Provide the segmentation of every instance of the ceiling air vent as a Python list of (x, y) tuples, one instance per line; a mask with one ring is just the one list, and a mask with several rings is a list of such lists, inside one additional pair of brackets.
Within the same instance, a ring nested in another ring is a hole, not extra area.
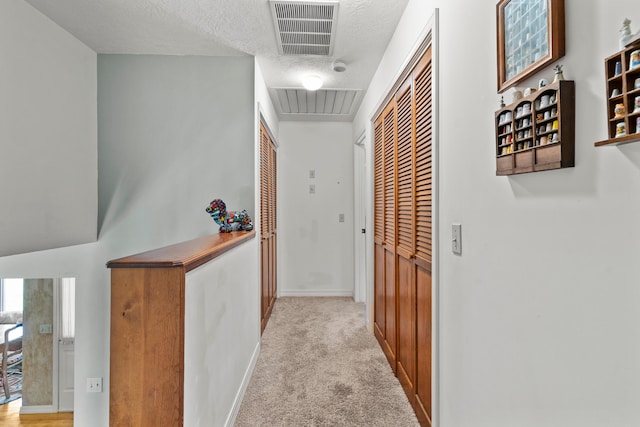
[(353, 114), (358, 98), (360, 90), (348, 89), (323, 89), (315, 91), (308, 91), (303, 89), (287, 88), (277, 88), (276, 91), (279, 103), (279, 109), (283, 115), (320, 115), (336, 117), (339, 116), (347, 116)]
[(271, 0), (270, 2), (279, 51), (283, 55), (321, 55), (328, 56), (332, 55), (337, 20), (338, 2), (319, 2), (279, 1)]

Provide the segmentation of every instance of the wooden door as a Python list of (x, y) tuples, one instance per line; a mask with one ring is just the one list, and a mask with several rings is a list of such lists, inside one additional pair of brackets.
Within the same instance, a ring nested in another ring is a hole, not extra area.
[(277, 152), (274, 144), (272, 142), (270, 151), (271, 155), (271, 177), (270, 200), (270, 213), (269, 217), (271, 234), (270, 243), (270, 285), (269, 296), (270, 306), (272, 307), (275, 302), (277, 294), (277, 207), (276, 203), (277, 197), (276, 183), (277, 169)]
[(414, 388), (415, 396), (414, 408), (419, 419), (423, 425), (431, 425), (431, 397), (432, 375), (431, 369), (432, 353), (432, 220), (433, 200), (432, 171), (432, 84), (431, 49), (429, 48), (413, 71), (415, 124), (415, 143), (416, 147), (415, 164), (415, 266), (416, 288), (416, 363), (417, 369)]
[(274, 305), (277, 293), (277, 257), (276, 198), (276, 149), (273, 140), (265, 127), (261, 122), (260, 127), (260, 167), (261, 181), (260, 185), (261, 195), (260, 207), (261, 215), (260, 227), (261, 265), (261, 331), (264, 331)]
[(396, 172), (396, 140), (395, 117), (395, 102), (391, 101), (387, 106), (375, 124), (374, 137), (374, 170), (375, 224), (374, 230), (375, 276), (374, 280), (375, 298), (374, 332), (394, 372), (396, 368), (396, 266), (395, 252), (396, 232), (395, 226)]
[(378, 118), (374, 124), (373, 141), (373, 191), (374, 205), (373, 216), (374, 276), (373, 280), (374, 284), (374, 295), (373, 332), (382, 345), (386, 328), (384, 313), (384, 213), (384, 142), (382, 136), (382, 131), (383, 125), (382, 118)]
[(397, 131), (397, 219), (398, 240), (396, 248), (398, 272), (398, 325), (397, 376), (409, 399), (413, 400), (414, 392), (416, 353), (416, 321), (415, 317), (416, 289), (414, 270), (415, 245), (414, 184), (414, 125), (412, 94), (412, 80), (411, 75), (399, 89), (396, 95)]
[(381, 115), (376, 121), (374, 125), (374, 333), (383, 348), (384, 345), (386, 329), (385, 314), (385, 289), (384, 236), (384, 149), (383, 129), (384, 123)]
[(406, 74), (406, 78), (374, 123), (374, 287), (375, 291), (374, 332), (422, 425), (431, 425), (432, 278), (432, 109), (431, 52), (429, 48), (412, 70)]
[(385, 274), (385, 345), (384, 349), (394, 372), (396, 372), (396, 303), (397, 288), (396, 275), (396, 258), (395, 254), (396, 236), (396, 142), (395, 115), (395, 104), (393, 101), (383, 113), (384, 131), (383, 130), (384, 146), (384, 185), (385, 189), (384, 204), (384, 252)]

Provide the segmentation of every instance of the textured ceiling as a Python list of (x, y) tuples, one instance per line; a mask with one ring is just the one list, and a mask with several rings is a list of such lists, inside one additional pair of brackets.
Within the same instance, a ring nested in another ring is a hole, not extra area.
[[(302, 75), (317, 74), (324, 79), (324, 88), (362, 90), (368, 86), (408, 0), (341, 0), (333, 56), (284, 56), (279, 54), (268, 0), (25, 0), (30, 4), (64, 28), (98, 53), (156, 54), (225, 56), (256, 55), (269, 88), (300, 88)], [(339, 73), (333, 71), (331, 65), (335, 59), (347, 63), (347, 71)], [(277, 96), (272, 102), (278, 103)]]

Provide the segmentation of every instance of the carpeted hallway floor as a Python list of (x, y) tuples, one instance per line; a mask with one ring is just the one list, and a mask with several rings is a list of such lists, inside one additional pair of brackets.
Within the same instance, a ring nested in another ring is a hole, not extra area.
[(262, 337), (261, 353), (235, 423), (235, 427), (354, 426), (406, 427), (419, 425), (398, 381), (393, 374), (376, 340), (364, 327), (364, 306), (353, 302), (351, 298), (296, 297), (278, 299), (268, 325)]

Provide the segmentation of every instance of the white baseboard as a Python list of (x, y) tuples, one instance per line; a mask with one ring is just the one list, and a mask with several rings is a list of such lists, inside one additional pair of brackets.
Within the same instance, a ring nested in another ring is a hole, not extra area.
[(250, 361), (249, 365), (246, 370), (241, 384), (239, 389), (234, 399), (234, 402), (225, 423), (225, 427), (233, 427), (243, 399), (247, 388), (256, 365), (260, 351), (260, 341), (258, 341), (253, 354)]
[(20, 414), (33, 414), (52, 413), (56, 413), (57, 411), (54, 407), (53, 405), (35, 405), (31, 406), (21, 406), (20, 410)]
[(293, 290), (279, 289), (279, 296), (284, 297), (299, 297), (303, 296), (326, 297), (353, 297), (353, 290), (332, 289), (322, 290), (303, 290), (297, 289)]

